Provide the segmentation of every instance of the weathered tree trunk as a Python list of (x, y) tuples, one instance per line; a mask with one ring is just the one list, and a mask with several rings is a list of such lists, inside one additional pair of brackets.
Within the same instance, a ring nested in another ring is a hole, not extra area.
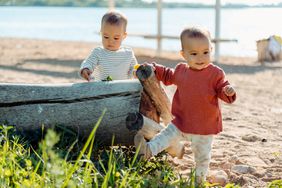
[(150, 66), (141, 66), (137, 69), (136, 74), (144, 89), (149, 96), (151, 100), (156, 108), (164, 124), (165, 125), (166, 125), (171, 122), (172, 118), (171, 109), (171, 103), (163, 88), (161, 87), (160, 83), (156, 78), (154, 72)]
[(104, 109), (107, 109), (103, 119), (96, 133), (95, 139), (104, 145), (111, 145), (112, 136), (115, 135), (115, 144), (132, 145), (134, 134), (129, 132), (125, 125), (126, 116), (131, 112), (139, 111), (140, 95), (142, 88), (141, 84), (136, 80), (125, 80), (121, 81), (101, 82), (80, 83), (76, 84), (46, 85), (20, 84), (0, 84), (0, 123), (6, 122), (10, 125), (15, 125), (18, 130), (29, 131), (40, 130), (42, 125), (47, 128), (56, 125), (60, 125), (78, 131), (81, 136), (88, 136)]

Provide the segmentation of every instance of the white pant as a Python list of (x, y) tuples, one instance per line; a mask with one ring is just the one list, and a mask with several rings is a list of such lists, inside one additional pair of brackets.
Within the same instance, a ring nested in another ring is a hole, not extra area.
[(211, 157), (211, 149), (213, 137), (213, 135), (205, 135), (187, 134), (180, 131), (175, 125), (171, 123), (164, 129), (148, 142), (148, 145), (152, 153), (152, 155), (156, 155), (160, 152), (164, 150), (178, 142), (183, 141), (189, 141), (191, 142), (192, 152), (194, 153), (194, 157), (196, 164), (196, 176), (205, 179), (207, 174)]

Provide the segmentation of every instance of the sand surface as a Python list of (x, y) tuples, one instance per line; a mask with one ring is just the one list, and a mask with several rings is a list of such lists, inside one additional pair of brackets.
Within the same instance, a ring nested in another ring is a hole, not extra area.
[[(242, 187), (266, 187), (268, 182), (277, 179), (282, 179), (282, 62), (266, 63), (262, 66), (255, 58), (227, 57), (221, 57), (219, 66), (225, 70), (228, 79), (234, 86), (237, 92), (237, 100), (233, 105), (229, 105), (222, 103), (223, 121), (224, 131), (215, 137), (212, 153), (212, 161), (210, 167), (211, 173), (222, 170), (228, 175), (228, 181), (242, 185)], [(83, 60), (97, 44), (76, 42), (65, 42), (41, 40), (6, 38), (0, 38), (0, 82), (19, 83), (71, 83), (84, 82), (77, 74), (80, 64)], [(139, 62), (152, 61), (173, 67), (179, 62), (182, 61), (177, 53), (163, 53), (161, 58), (155, 58), (153, 50), (139, 49), (134, 49), (135, 53)], [(194, 165), (191, 151), (188, 142), (183, 160), (174, 159), (170, 159), (177, 169), (184, 175), (190, 174), (190, 168)]]

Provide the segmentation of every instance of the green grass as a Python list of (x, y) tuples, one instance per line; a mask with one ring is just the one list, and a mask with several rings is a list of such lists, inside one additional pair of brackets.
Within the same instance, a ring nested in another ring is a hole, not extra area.
[(282, 180), (275, 180), (271, 182), (268, 186), (268, 188), (281, 188), (282, 186)]
[[(134, 147), (125, 147), (119, 146), (104, 148), (97, 148), (94, 141), (95, 137), (95, 132), (103, 116), (101, 116), (85, 143), (79, 141), (78, 137), (75, 137), (73, 132), (60, 131), (60, 135), (50, 128), (44, 138), (36, 145), (32, 145), (20, 136), (17, 135), (13, 127), (4, 125), (0, 126), (0, 187), (52, 187), (66, 187), (70, 188), (75, 187), (100, 187), (104, 188), (113, 187), (164, 187), (168, 188), (173, 187), (194, 187), (195, 177), (193, 169), (189, 178), (183, 178), (180, 174), (176, 173), (166, 160), (160, 155), (148, 161), (142, 161), (138, 160)], [(282, 180), (272, 181), (269, 187), (274, 188), (282, 185)], [(197, 187), (220, 187), (220, 186), (205, 184)], [(234, 188), (239, 186), (228, 184), (225, 188)]]

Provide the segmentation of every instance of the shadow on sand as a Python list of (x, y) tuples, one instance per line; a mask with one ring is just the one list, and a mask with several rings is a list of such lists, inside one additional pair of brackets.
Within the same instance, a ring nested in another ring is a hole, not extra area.
[[(0, 69), (11, 70), (21, 72), (25, 72), (42, 75), (57, 77), (73, 79), (74, 78), (79, 78), (78, 72), (81, 63), (83, 59), (70, 60), (66, 59), (67, 60), (55, 59), (25, 59), (24, 61), (20, 62), (15, 65), (0, 65)], [(264, 71), (271, 70), (277, 70), (282, 69), (282, 63), (280, 62), (272, 63), (268, 63), (264, 65), (259, 64), (256, 62), (251, 63), (253, 64), (247, 65), (234, 65), (223, 63), (217, 65), (222, 68), (227, 74), (253, 74)], [(176, 64), (180, 62), (185, 62), (182, 59), (174, 60), (163, 58), (153, 58), (146, 56), (138, 56), (137, 59), (140, 64), (147, 62), (149, 63), (154, 61), (160, 64), (170, 67), (175, 67)], [(60, 71), (56, 70), (52, 70), (52, 66), (60, 66), (64, 67), (75, 68), (75, 71), (67, 72), (64, 70)], [(51, 69), (45, 70), (37, 70), (34, 67), (34, 64), (41, 65), (49, 65)], [(29, 68), (28, 64), (32, 64), (33, 66)]]
[[(83, 60), (77, 59), (79, 60), (71, 60), (65, 59), (67, 60), (51, 59), (35, 59), (29, 60), (31, 59), (27, 59), (21, 62), (20, 62), (15, 65), (0, 65), (0, 69), (11, 70), (23, 73), (24, 72), (36, 74), (41, 75), (56, 77), (61, 78), (67, 78), (72, 79), (79, 78), (78, 72), (79, 70), (80, 64)], [(60, 71), (56, 70), (52, 70), (52, 66), (56, 66), (67, 67), (76, 68), (76, 70), (75, 71), (67, 72), (64, 70)], [(51, 67), (47, 70), (38, 70), (34, 67), (35, 64), (40, 65), (46, 65)], [(32, 64), (33, 66), (29, 68), (29, 64)]]
[[(252, 62), (248, 65), (239, 65), (241, 64), (235, 65), (226, 63), (222, 63), (216, 64), (224, 70), (226, 74), (253, 74), (269, 70), (277, 70), (281, 69), (282, 71), (282, 62), (269, 63), (263, 64), (263, 65), (257, 62)], [(181, 62), (185, 62), (185, 61), (180, 59), (176, 60), (172, 60), (163, 58), (149, 58), (145, 56), (138, 56), (137, 58), (139, 63), (148, 62), (154, 62), (154, 61), (160, 64), (162, 64), (169, 67), (175, 67), (177, 63)]]

